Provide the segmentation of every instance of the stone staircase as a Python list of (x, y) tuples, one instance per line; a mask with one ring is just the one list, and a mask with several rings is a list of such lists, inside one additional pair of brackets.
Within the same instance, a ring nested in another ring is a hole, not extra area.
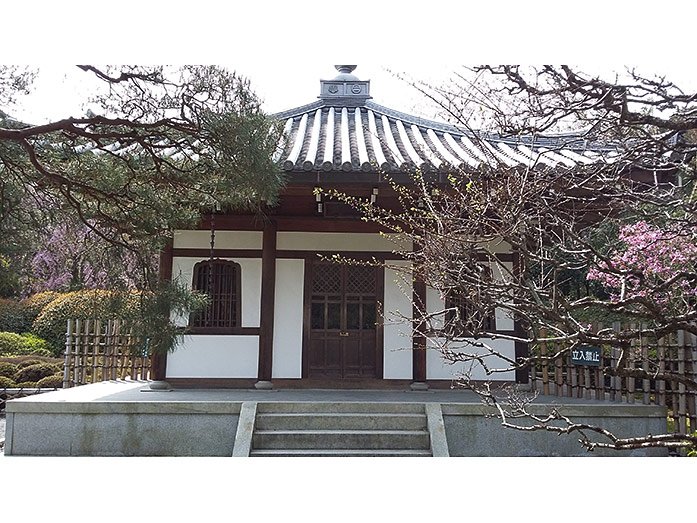
[[(447, 455), (440, 405), (417, 403), (359, 403), (353, 402), (337, 403), (319, 402), (271, 403), (261, 402), (247, 408), (246, 417), (249, 418), (254, 410), (253, 427), (244, 421), (245, 413), (241, 415), (234, 455), (263, 456), (401, 456), (420, 456)], [(440, 432), (435, 437), (438, 441), (434, 448), (432, 431)], [(245, 437), (250, 440), (245, 444)]]

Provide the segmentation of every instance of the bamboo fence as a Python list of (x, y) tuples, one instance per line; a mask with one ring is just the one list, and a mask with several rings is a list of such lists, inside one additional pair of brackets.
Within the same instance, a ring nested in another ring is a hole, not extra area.
[(96, 382), (120, 379), (145, 380), (149, 379), (151, 363), (148, 353), (146, 340), (136, 337), (122, 320), (115, 319), (106, 321), (94, 320), (68, 320), (67, 326), (63, 386), (65, 388)]
[[(620, 352), (618, 348), (602, 347), (601, 366), (597, 367), (573, 364), (569, 350), (545, 363), (538, 363), (531, 368), (531, 381), (533, 389), (545, 395), (591, 399), (623, 403), (636, 403), (665, 406), (668, 410), (669, 425), (673, 432), (686, 434), (697, 430), (697, 390), (690, 389), (675, 380), (647, 379), (605, 375), (602, 368), (617, 368)], [(632, 343), (628, 350), (627, 368), (647, 371), (649, 375), (666, 372), (697, 380), (697, 337), (681, 331), (676, 334), (659, 339), (644, 337)], [(542, 342), (531, 348), (535, 355), (552, 357), (564, 347), (554, 343)], [(619, 331), (626, 326), (616, 323), (611, 327)]]

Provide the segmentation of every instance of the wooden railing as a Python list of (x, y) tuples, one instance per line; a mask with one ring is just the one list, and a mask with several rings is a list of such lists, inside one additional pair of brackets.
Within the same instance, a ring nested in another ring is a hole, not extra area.
[(144, 380), (149, 379), (151, 363), (148, 353), (146, 340), (135, 336), (123, 321), (115, 319), (107, 321), (93, 320), (69, 320), (67, 324), (63, 387), (64, 388), (107, 380), (122, 379)]
[[(648, 373), (648, 378), (609, 376), (602, 371), (602, 367), (617, 369), (620, 352), (618, 348), (601, 347), (600, 367), (572, 363), (572, 354), (567, 351), (560, 357), (554, 358), (546, 364), (538, 364), (531, 369), (532, 388), (541, 394), (629, 403), (655, 404), (667, 407), (673, 432), (685, 433), (697, 431), (697, 391), (676, 380), (652, 379), (651, 376), (660, 373), (670, 373), (697, 381), (697, 340), (695, 336), (681, 331), (677, 334), (658, 339), (647, 337), (634, 342), (628, 350), (626, 369), (640, 369)], [(531, 348), (534, 354), (551, 357), (564, 347), (558, 344), (543, 342)], [(611, 327), (616, 330), (623, 329), (622, 325), (616, 323)]]

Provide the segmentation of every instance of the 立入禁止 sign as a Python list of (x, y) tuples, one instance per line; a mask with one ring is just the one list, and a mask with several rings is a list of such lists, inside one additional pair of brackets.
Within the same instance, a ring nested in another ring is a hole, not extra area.
[(600, 366), (601, 362), (601, 351), (600, 347), (588, 346), (580, 346), (571, 350), (571, 363), (575, 365)]

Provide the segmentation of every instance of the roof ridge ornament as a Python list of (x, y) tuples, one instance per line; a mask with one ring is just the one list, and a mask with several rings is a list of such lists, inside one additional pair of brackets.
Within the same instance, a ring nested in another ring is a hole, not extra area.
[(335, 65), (335, 68), (338, 72), (348, 74), (352, 73), (352, 72), (356, 69), (357, 65)]
[(355, 65), (334, 65), (339, 73), (333, 80), (320, 80), (321, 84), (321, 90), (319, 98), (328, 105), (343, 106), (361, 106), (365, 104), (366, 100), (372, 98), (369, 93), (370, 87), (370, 81), (363, 81), (351, 73), (358, 67)]

